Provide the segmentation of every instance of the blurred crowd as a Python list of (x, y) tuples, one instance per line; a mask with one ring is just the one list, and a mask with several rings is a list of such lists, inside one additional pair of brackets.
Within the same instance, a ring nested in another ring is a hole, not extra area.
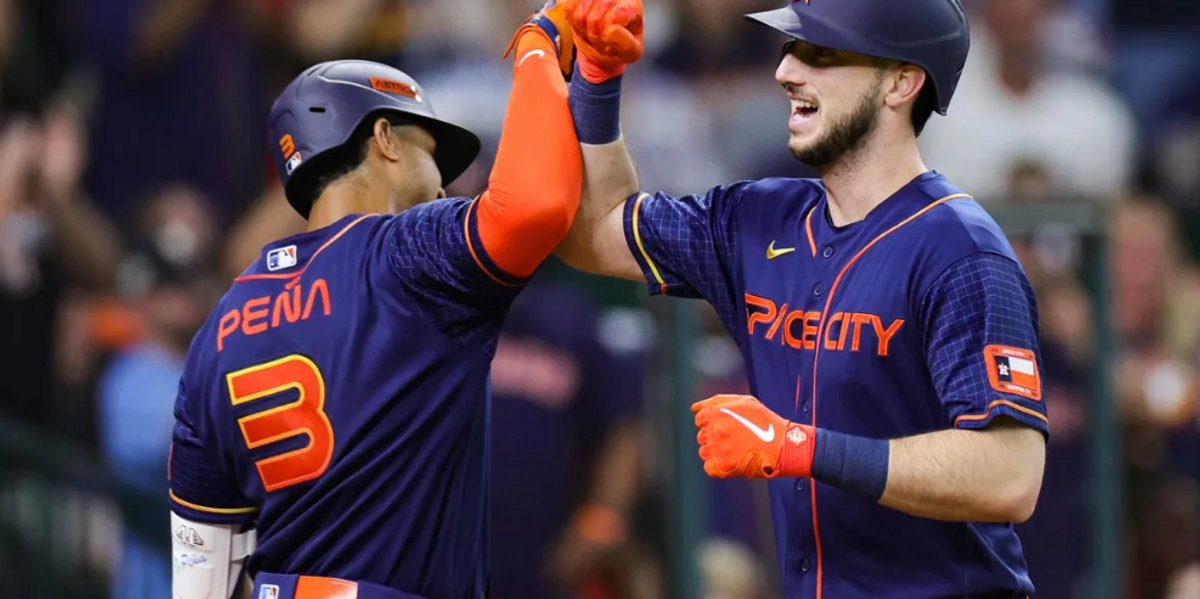
[[(485, 186), (510, 86), (510, 65), (498, 55), (537, 0), (0, 0), (0, 415), (91, 449), (125, 484), (164, 494), (173, 402), (188, 342), (224, 289), (271, 241), (303, 230), (304, 222), (287, 207), (270, 167), (264, 120), (275, 94), (306, 65), (351, 56), (389, 62), (421, 80), (440, 116), (474, 129), (484, 140), (484, 153), (447, 192), (472, 197)], [(1108, 377), (1121, 421), (1121, 446), (1125, 478), (1124, 561), (1127, 599), (1200, 598), (1200, 93), (1200, 4), (1183, 0), (963, 0), (973, 22), (972, 54), (948, 117), (934, 117), (920, 140), (927, 163), (992, 208), (1081, 201), (1110, 209), (1107, 302), (1117, 358)], [(747, 389), (739, 355), (729, 336), (707, 310), (700, 342), (689, 348), (666, 347), (640, 287), (583, 280), (550, 264), (522, 296), (510, 317), (494, 363), (493, 599), (656, 599), (669, 596), (662, 428), (654, 418), (665, 381), (655, 358), (665, 351), (688, 351), (700, 377), (694, 397)], [(737, 179), (811, 175), (786, 150), (786, 104), (772, 75), (782, 40), (744, 23), (740, 14), (777, 5), (780, 0), (647, 0), (647, 54), (626, 76), (623, 126), (646, 188), (684, 195)], [(1071, 232), (1050, 227), (1013, 240), (1039, 296), (1051, 437), (1044, 491), (1034, 518), (1020, 529), (1040, 599), (1085, 599), (1089, 543), (1088, 456), (1094, 299), (1082, 281), (1083, 243)], [(740, 481), (706, 481), (709, 513), (699, 562), (706, 599), (771, 599), (779, 590), (765, 487)], [(150, 542), (121, 530), (120, 519), (104, 510), (91, 561), (117, 599), (168, 597), (170, 560)]]

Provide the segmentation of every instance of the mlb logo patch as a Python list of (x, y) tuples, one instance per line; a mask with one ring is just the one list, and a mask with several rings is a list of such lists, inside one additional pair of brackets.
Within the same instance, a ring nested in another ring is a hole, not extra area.
[(270, 250), (267, 255), (267, 267), (269, 271), (274, 271), (292, 267), (297, 264), (297, 249), (295, 245)]
[(994, 390), (1019, 396), (1036, 401), (1041, 401), (1042, 392), (1035, 354), (1031, 351), (1007, 346), (990, 345), (985, 348), (985, 356), (990, 382)]
[(302, 158), (300, 153), (296, 152), (288, 159), (286, 163), (285, 168), (287, 175), (292, 175), (295, 170), (302, 162)]
[(278, 599), (280, 590), (278, 585), (270, 584), (263, 584), (260, 588), (258, 599)]

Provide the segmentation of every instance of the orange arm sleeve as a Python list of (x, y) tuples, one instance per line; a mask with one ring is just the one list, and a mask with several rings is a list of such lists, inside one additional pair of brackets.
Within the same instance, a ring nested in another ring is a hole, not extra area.
[(489, 187), (477, 203), (477, 229), (481, 242), (492, 261), (509, 275), (522, 278), (531, 275), (565, 237), (575, 217), (582, 189), (583, 166), (581, 153), (567, 101), (567, 86), (563, 79), (553, 46), (541, 31), (531, 31), (522, 35), (517, 45), (514, 67), (514, 79), (495, 162), (489, 178)]

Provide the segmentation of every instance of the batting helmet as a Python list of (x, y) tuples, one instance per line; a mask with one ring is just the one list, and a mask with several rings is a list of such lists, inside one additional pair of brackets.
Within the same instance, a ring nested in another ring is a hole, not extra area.
[(934, 89), (939, 114), (945, 115), (965, 64), (970, 45), (968, 21), (958, 0), (793, 0), (787, 7), (745, 15), (749, 19), (771, 27), (791, 37), (818, 46), (914, 64), (924, 69)]
[(290, 204), (307, 219), (311, 207), (290, 185), (322, 155), (346, 144), (365, 119), (381, 112), (398, 113), (427, 130), (436, 141), (434, 159), (442, 177), (442, 184), (447, 185), (466, 170), (478, 154), (482, 143), (476, 135), (464, 128), (437, 118), (429, 99), (416, 81), (402, 71), (380, 63), (357, 60), (341, 60), (319, 64), (308, 69), (290, 83), (273, 105), (269, 119), (269, 141), (278, 174)]

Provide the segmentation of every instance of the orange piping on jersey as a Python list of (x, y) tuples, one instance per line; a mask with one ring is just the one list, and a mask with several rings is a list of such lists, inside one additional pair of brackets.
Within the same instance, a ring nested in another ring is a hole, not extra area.
[(172, 500), (185, 507), (195, 510), (209, 513), (222, 514), (243, 514), (256, 512), (257, 508), (253, 507), (243, 508), (214, 508), (197, 505), (183, 500), (173, 493), (173, 490), (169, 490), (169, 495)]
[(1044, 415), (1028, 408), (1026, 408), (1008, 400), (997, 400), (990, 403), (984, 413), (975, 415), (963, 415), (958, 417), (955, 421), (955, 426), (964, 421), (976, 421), (983, 420), (989, 417), (993, 409), (999, 406), (1006, 406), (1042, 420), (1048, 424), (1048, 418)]
[(811, 223), (812, 214), (816, 211), (815, 206), (808, 214), (805, 220), (805, 228), (812, 255), (815, 257), (817, 252), (814, 237), (812, 232)]
[(321, 252), (337, 240), (348, 231), (362, 221), (376, 214), (367, 214), (361, 216), (347, 225), (331, 238), (319, 247), (309, 259), (303, 268), (298, 271), (285, 273), (248, 275), (236, 278), (234, 282), (239, 282), (251, 280), (283, 280), (296, 278), (301, 276), (313, 262)]
[[(836, 277), (830, 289), (818, 326), (817, 340), (823, 339), (829, 309), (837, 289), (843, 277), (861, 256), (883, 238), (937, 206), (951, 199), (971, 196), (964, 194), (954, 194), (937, 200), (877, 236), (850, 259)], [(816, 599), (823, 599), (823, 559), (818, 522), (816, 491), (815, 483), (812, 487), (812, 508), (814, 533), (817, 558), (817, 586)], [(812, 426), (817, 427), (817, 389), (818, 360), (823, 343), (817, 342), (814, 353), (812, 406)], [(813, 250), (815, 256), (815, 244)]]
[(649, 196), (649, 194), (643, 193), (638, 196), (633, 209), (632, 222), (632, 226), (635, 242), (642, 256), (649, 267), (656, 281), (660, 286), (660, 292), (665, 294), (667, 290), (667, 286), (658, 269), (644, 247), (641, 239), (639, 227), (639, 220), (640, 206), (643, 199)]
[(471, 212), (475, 209), (477, 204), (488, 192), (485, 192), (479, 196), (469, 205), (467, 214), (464, 220), (464, 236), (469, 252), (480, 270), (495, 282), (503, 286), (515, 288), (521, 286), (518, 284), (514, 284), (503, 281), (493, 274), (483, 263), (477, 254), (471, 239), (469, 224), (470, 224)]
[(356, 599), (358, 595), (358, 584), (355, 582), (332, 578), (308, 576), (298, 576), (293, 599)]
[(801, 377), (797, 375), (797, 381), (795, 397), (795, 410), (799, 410), (799, 399), (801, 391)]

